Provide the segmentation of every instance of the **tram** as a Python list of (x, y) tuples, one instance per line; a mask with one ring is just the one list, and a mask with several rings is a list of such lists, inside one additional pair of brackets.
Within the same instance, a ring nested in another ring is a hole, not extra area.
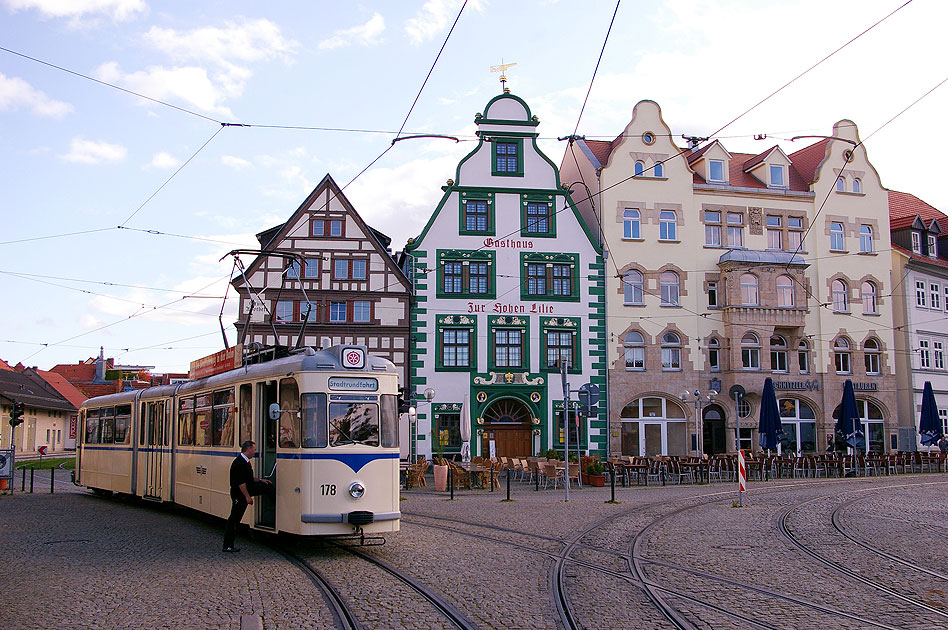
[(397, 531), (400, 524), (397, 371), (390, 361), (369, 354), (364, 346), (338, 345), (323, 349), (303, 348), (284, 357), (246, 365), (197, 380), (92, 398), (82, 404), (75, 482), (101, 493), (121, 493), (159, 502), (171, 502), (223, 518), (230, 514), (229, 469), (243, 442), (253, 439), (259, 448), (254, 460), (255, 476), (273, 481), (276, 497), (258, 496), (242, 520), (252, 528), (308, 536), (374, 535)]

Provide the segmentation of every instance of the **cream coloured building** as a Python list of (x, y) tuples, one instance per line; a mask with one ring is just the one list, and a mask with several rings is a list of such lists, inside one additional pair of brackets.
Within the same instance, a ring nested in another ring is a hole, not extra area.
[[(678, 148), (656, 102), (640, 101), (624, 131), (612, 142), (576, 140), (567, 151), (561, 167), (564, 182), (584, 181), (592, 194), (572, 195), (587, 222), (600, 230), (606, 252), (607, 352), (611, 452), (637, 455), (715, 453), (757, 447), (757, 420), (764, 379), (773, 377), (788, 439), (784, 447), (798, 452), (823, 451), (832, 430), (845, 379), (853, 380), (868, 435), (867, 448), (878, 452), (894, 448), (897, 431), (893, 344), (887, 193), (858, 140), (857, 128), (850, 120), (837, 122), (824, 139), (788, 155), (778, 145), (756, 154), (735, 152), (716, 139), (699, 148)], [(745, 392), (738, 402), (728, 396), (735, 386)]]

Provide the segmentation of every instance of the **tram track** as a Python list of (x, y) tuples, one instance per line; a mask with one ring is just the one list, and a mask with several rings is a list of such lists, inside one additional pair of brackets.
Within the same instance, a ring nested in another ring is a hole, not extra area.
[(317, 588), (321, 592), (329, 607), (336, 627), (342, 630), (362, 630), (362, 626), (356, 617), (354, 612), (332, 583), (324, 576), (307, 562), (295, 554), (281, 547), (271, 545), (272, 548), (285, 557), (288, 561), (299, 569)]
[[(844, 565), (831, 559), (808, 546), (797, 537), (788, 523), (792, 513), (803, 507), (828, 497), (818, 497), (784, 509), (777, 518), (776, 527), (778, 533), (796, 549), (825, 566), (849, 578), (919, 609), (944, 619), (948, 619), (948, 611), (934, 607), (918, 599), (907, 595), (877, 581), (863, 576)], [(865, 492), (920, 485), (944, 484), (948, 482), (930, 482), (926, 484), (917, 484), (891, 485), (880, 488), (872, 488), (859, 490)], [(914, 568), (921, 568), (906, 562), (899, 563)], [(891, 559), (891, 554), (880, 554)], [(865, 544), (859, 543), (859, 547), (866, 548)]]

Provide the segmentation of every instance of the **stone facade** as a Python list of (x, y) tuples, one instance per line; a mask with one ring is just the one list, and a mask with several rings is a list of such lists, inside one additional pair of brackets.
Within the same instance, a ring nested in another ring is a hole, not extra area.
[[(890, 266), (889, 247), (887, 194), (859, 141), (855, 125), (847, 120), (835, 124), (830, 137), (789, 155), (777, 145), (759, 154), (732, 153), (719, 141), (684, 150), (676, 145), (656, 103), (644, 100), (635, 107), (631, 122), (613, 142), (577, 140), (567, 151), (560, 168), (565, 180), (582, 180), (593, 194), (574, 195), (585, 220), (601, 236), (608, 255), (606, 277), (611, 452), (638, 455), (715, 453), (757, 447), (757, 419), (764, 378), (774, 378), (791, 451), (824, 451), (846, 378), (855, 381), (861, 412), (870, 423), (870, 448), (879, 451), (893, 449), (897, 429)], [(736, 385), (745, 392), (738, 405), (729, 394)]]

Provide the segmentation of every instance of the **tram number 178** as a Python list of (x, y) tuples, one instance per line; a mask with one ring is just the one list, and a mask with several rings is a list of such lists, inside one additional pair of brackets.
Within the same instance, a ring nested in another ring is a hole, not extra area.
[(332, 496), (336, 495), (336, 484), (321, 484), (321, 492), (322, 496)]

